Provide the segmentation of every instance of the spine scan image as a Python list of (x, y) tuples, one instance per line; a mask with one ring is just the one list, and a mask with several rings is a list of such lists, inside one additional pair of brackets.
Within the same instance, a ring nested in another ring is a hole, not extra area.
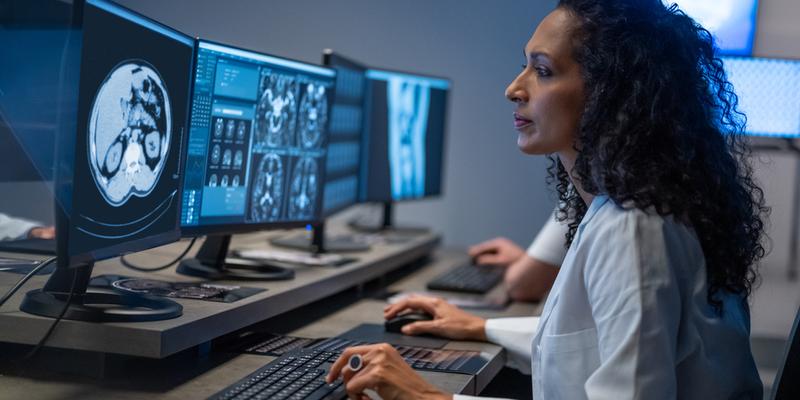
[(147, 197), (156, 185), (166, 162), (171, 136), (171, 111), (166, 89), (159, 74), (145, 62), (135, 61), (121, 64), (111, 71), (99, 88), (92, 107), (88, 130), (88, 148), (89, 162), (95, 183), (106, 202), (114, 207), (124, 205), (131, 196)]
[(283, 147), (291, 145), (291, 140), (295, 131), (297, 107), (297, 84), (294, 77), (279, 75), (271, 73), (267, 70), (262, 70), (259, 87), (259, 97), (257, 106), (256, 125), (256, 142), (259, 147)]
[(394, 77), (389, 79), (387, 95), (389, 119), (389, 156), (392, 194), (392, 198), (411, 198), (424, 196), (425, 188), (425, 146), (430, 90), (429, 86), (415, 82), (410, 82), (402, 78)]
[(322, 135), (322, 131), (326, 126), (328, 118), (327, 111), (327, 101), (326, 88), (321, 85), (316, 85), (312, 83), (308, 83), (303, 93), (299, 113), (299, 137), (300, 145), (304, 148), (315, 148), (319, 146)]

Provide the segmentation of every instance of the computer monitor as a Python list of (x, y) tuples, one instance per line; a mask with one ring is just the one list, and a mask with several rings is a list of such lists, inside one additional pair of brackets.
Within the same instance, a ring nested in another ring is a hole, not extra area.
[[(366, 76), (367, 67), (326, 48), (323, 52), (322, 63), (337, 72), (336, 89), (331, 108), (330, 135), (328, 156), (326, 164), (326, 179), (323, 192), (323, 216), (328, 217), (358, 202), (359, 188), (362, 172), (361, 155), (362, 151), (365, 94), (367, 81)], [(324, 218), (309, 226), (306, 233), (277, 237), (270, 242), (277, 246), (310, 251), (316, 253), (331, 252), (348, 252), (367, 251), (371, 246), (352, 235), (327, 236), (325, 232)]]
[(745, 133), (753, 136), (787, 138), (800, 138), (800, 60), (795, 60), (764, 58), (723, 57), (724, 68), (738, 98), (739, 111), (745, 114), (747, 118)]
[(178, 272), (209, 278), (270, 279), (291, 277), (286, 272), (252, 263), (245, 265), (225, 261), (231, 233), (303, 226), (321, 219), (326, 159), (328, 151), (328, 127), (337, 73), (332, 69), (208, 41), (200, 40), (198, 44), (191, 117), (182, 202), (181, 229), (184, 236), (215, 235), (207, 239), (197, 258), (181, 262)]
[(688, 15), (693, 18), (714, 35), (722, 55), (729, 55), (748, 56), (752, 54), (758, 5), (758, 0), (663, 0), (667, 4), (675, 3)]
[(149, 320), (175, 317), (181, 314), (180, 305), (169, 300), (114, 293), (86, 291), (94, 261), (150, 248), (177, 240), (179, 236), (179, 209), (182, 166), (182, 147), (188, 116), (188, 104), (194, 58), (194, 39), (113, 3), (102, 0), (87, 0), (83, 14), (83, 38), (78, 102), (77, 131), (59, 138), (56, 180), (57, 268), (43, 289), (28, 292), (21, 306), (22, 311), (54, 317), (66, 309), (65, 318), (105, 321)]
[(444, 78), (380, 69), (370, 69), (366, 71), (367, 85), (365, 108), (366, 121), (362, 157), (362, 181), (360, 187), (359, 199), (364, 202), (381, 202), (385, 204), (383, 228), (392, 225), (391, 202), (426, 198), (441, 195), (442, 186), (446, 125), (450, 81)]

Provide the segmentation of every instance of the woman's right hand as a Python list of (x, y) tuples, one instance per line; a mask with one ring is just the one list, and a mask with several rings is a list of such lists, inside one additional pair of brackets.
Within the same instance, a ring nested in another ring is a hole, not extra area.
[(428, 296), (412, 295), (384, 308), (384, 317), (388, 319), (392, 318), (406, 310), (420, 310), (432, 315), (433, 319), (429, 321), (419, 321), (403, 326), (402, 330), (403, 334), (412, 335), (429, 334), (457, 340), (465, 340), (486, 341), (485, 325), (487, 320), (466, 312), (440, 298)]
[(492, 265), (506, 267), (517, 261), (525, 255), (525, 251), (509, 239), (501, 237), (499, 237), (471, 246), (468, 250), (468, 254), (473, 259), (476, 264)]

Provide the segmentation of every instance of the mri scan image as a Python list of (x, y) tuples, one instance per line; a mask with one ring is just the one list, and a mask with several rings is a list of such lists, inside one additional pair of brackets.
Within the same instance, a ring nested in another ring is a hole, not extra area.
[(425, 187), (425, 146), (428, 111), (430, 99), (430, 88), (422, 84), (407, 81), (401, 78), (393, 78), (388, 81), (389, 141), (389, 151), (392, 193), (394, 198), (420, 197), (424, 195)]
[(216, 165), (217, 163), (218, 165), (221, 159), (221, 152), (222, 154), (221, 148), (219, 144), (215, 144), (212, 149), (211, 156), (211, 163)]
[(300, 145), (304, 148), (313, 148), (318, 147), (321, 143), (322, 133), (327, 123), (327, 98), (325, 86), (309, 83), (304, 90), (299, 110), (299, 128), (298, 132)]
[(238, 175), (234, 175), (231, 186), (234, 187), (238, 187), (240, 182), (240, 179)]
[(284, 167), (282, 159), (277, 155), (273, 153), (269, 153), (264, 155), (255, 171), (251, 190), (250, 217), (253, 222), (272, 221), (277, 220), (280, 216), (282, 202), (283, 192)]
[(225, 138), (229, 140), (233, 138), (234, 135), (235, 123), (233, 120), (228, 120), (226, 124), (225, 133)]
[(309, 157), (304, 157), (299, 159), (294, 169), (290, 188), (288, 217), (291, 219), (310, 219), (313, 215), (317, 200), (317, 181), (318, 177), (317, 173), (318, 169), (316, 160)]
[(218, 139), (222, 138), (223, 131), (223, 127), (224, 123), (222, 118), (216, 118), (215, 120), (214, 133), (214, 137)]
[(237, 130), (236, 137), (238, 141), (244, 140), (246, 132), (246, 123), (243, 121), (239, 121), (237, 126)]
[(234, 169), (241, 169), (243, 165), (243, 154), (242, 150), (237, 150), (234, 156), (233, 161), (233, 165)]
[(107, 203), (116, 207), (125, 204), (131, 196), (146, 197), (151, 193), (158, 181), (167, 159), (171, 137), (171, 109), (166, 87), (159, 74), (153, 67), (142, 61), (132, 61), (117, 66), (108, 75), (97, 91), (91, 111), (88, 132), (88, 150), (90, 168), (97, 188)]
[(229, 179), (227, 175), (223, 175), (223, 176), (220, 182), (220, 186), (223, 187), (227, 187), (229, 182)]
[(230, 149), (226, 149), (223, 154), (222, 161), (222, 165), (226, 167), (230, 167), (232, 162), (232, 153)]
[(278, 75), (263, 71), (260, 81), (256, 120), (256, 141), (260, 146), (275, 147), (284, 147), (292, 144), (291, 139), (295, 131), (297, 107), (297, 84), (294, 77)]
[(212, 174), (210, 178), (209, 177), (209, 182), (208, 186), (211, 187), (216, 187), (218, 183), (218, 178), (216, 174)]

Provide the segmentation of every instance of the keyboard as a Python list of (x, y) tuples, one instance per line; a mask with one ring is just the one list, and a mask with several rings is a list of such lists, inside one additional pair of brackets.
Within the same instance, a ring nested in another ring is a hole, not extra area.
[(260, 400), (337, 400), (346, 398), (345, 388), (340, 378), (329, 385), (325, 381), (325, 377), (332, 364), (338, 357), (340, 353), (308, 349), (298, 349), (285, 354), (276, 359), (237, 382), (210, 397), (209, 400), (243, 400), (247, 399)]
[(246, 353), (267, 355), (274, 356), (280, 356), (294, 350), (308, 347), (320, 339), (301, 338), (299, 337), (267, 334), (271, 336), (260, 342), (241, 350)]
[(433, 290), (440, 290), (482, 294), (487, 293), (503, 279), (504, 269), (500, 267), (488, 265), (479, 265), (467, 264), (455, 268), (445, 273), (438, 276), (426, 284), (427, 288)]

